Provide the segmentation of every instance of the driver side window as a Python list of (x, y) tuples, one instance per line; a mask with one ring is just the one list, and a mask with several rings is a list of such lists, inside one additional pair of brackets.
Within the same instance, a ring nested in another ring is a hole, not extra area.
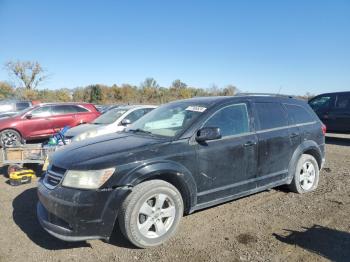
[(136, 110), (132, 112), (124, 118), (127, 119), (129, 119), (131, 122), (132, 123), (139, 119), (140, 118), (144, 115), (144, 109), (139, 109), (137, 110)]
[(41, 106), (43, 107), (39, 107), (31, 111), (30, 113), (32, 116), (34, 118), (47, 117), (51, 115), (51, 107), (49, 106)]
[(249, 123), (248, 112), (246, 104), (240, 104), (230, 105), (220, 109), (211, 116), (204, 125), (204, 127), (219, 127), (222, 137), (236, 135), (250, 132), (249, 131)]

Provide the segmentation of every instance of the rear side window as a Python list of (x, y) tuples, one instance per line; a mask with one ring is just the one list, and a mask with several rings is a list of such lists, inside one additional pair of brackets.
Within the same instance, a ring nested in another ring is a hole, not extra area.
[(29, 107), (30, 107), (30, 103), (28, 102), (19, 102), (17, 103), (16, 104), (16, 109), (17, 111), (21, 111)]
[(53, 110), (53, 114), (55, 115), (72, 114), (82, 112), (87, 112), (88, 110), (84, 108), (73, 105), (56, 105), (58, 106), (54, 106)]
[(285, 106), (289, 116), (293, 121), (293, 123), (298, 124), (304, 123), (311, 122), (315, 121), (309, 112), (304, 108), (302, 106), (289, 104), (284, 104), (284, 106)]
[(260, 125), (260, 130), (276, 128), (286, 126), (288, 125), (288, 120), (285, 112), (281, 104), (280, 103), (266, 102), (256, 102), (255, 105), (256, 110)]
[(81, 106), (71, 106), (74, 107), (75, 112), (79, 113), (84, 112), (88, 112), (90, 111), (85, 108)]
[(53, 106), (53, 112), (52, 110), (53, 115), (60, 115), (74, 113), (72, 110), (73, 109), (69, 106), (63, 105)]
[(334, 108), (338, 111), (350, 112), (350, 95), (345, 94), (343, 95), (338, 95), (336, 99), (335, 106)]
[(241, 134), (249, 132), (249, 121), (247, 108), (246, 104), (237, 104), (235, 105), (231, 105), (220, 109), (215, 113), (211, 116), (204, 126), (207, 127), (219, 127), (221, 132), (222, 137)]

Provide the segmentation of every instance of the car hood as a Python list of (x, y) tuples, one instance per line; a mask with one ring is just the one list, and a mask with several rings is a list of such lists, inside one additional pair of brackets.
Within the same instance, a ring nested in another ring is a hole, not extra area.
[(61, 148), (52, 155), (50, 163), (61, 168), (75, 170), (93, 170), (112, 167), (117, 165), (126, 163), (132, 161), (138, 161), (136, 152), (144, 151), (145, 149), (150, 150), (154, 146), (158, 144), (164, 143), (164, 139), (161, 139), (147, 135), (128, 133), (124, 132), (122, 133), (115, 133), (94, 138), (92, 138), (70, 144)]
[(67, 138), (71, 138), (76, 136), (82, 133), (86, 133), (85, 132), (97, 130), (97, 129), (102, 127), (101, 125), (87, 124), (84, 124), (68, 129), (65, 135)]

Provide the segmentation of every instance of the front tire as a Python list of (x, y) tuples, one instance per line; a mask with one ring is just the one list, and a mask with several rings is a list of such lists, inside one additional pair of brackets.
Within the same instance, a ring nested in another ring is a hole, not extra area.
[(12, 147), (22, 143), (22, 138), (19, 132), (16, 131), (11, 129), (4, 129), (0, 134), (0, 142), (2, 147)]
[(153, 247), (162, 244), (172, 236), (176, 231), (184, 211), (183, 200), (180, 193), (173, 185), (161, 180), (150, 180), (135, 186), (130, 194), (125, 200), (122, 205), (121, 211), (118, 217), (120, 228), (125, 237), (133, 244), (138, 247), (143, 248)]
[(319, 179), (319, 167), (317, 162), (315, 158), (311, 155), (307, 154), (302, 154), (298, 161), (296, 168), (294, 177), (289, 187), (293, 192), (300, 193), (300, 194), (310, 192), (316, 189), (318, 185)]

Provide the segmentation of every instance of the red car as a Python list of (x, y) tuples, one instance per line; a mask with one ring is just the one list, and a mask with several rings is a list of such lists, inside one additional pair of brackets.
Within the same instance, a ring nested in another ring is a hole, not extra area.
[(0, 119), (0, 141), (2, 146), (10, 146), (23, 140), (31, 140), (45, 138), (49, 137), (57, 131), (65, 126), (75, 126), (82, 123), (88, 123), (90, 122), (100, 115), (100, 114), (93, 104), (83, 103), (51, 103), (49, 104), (39, 104), (24, 110), (13, 116), (12, 117)]

